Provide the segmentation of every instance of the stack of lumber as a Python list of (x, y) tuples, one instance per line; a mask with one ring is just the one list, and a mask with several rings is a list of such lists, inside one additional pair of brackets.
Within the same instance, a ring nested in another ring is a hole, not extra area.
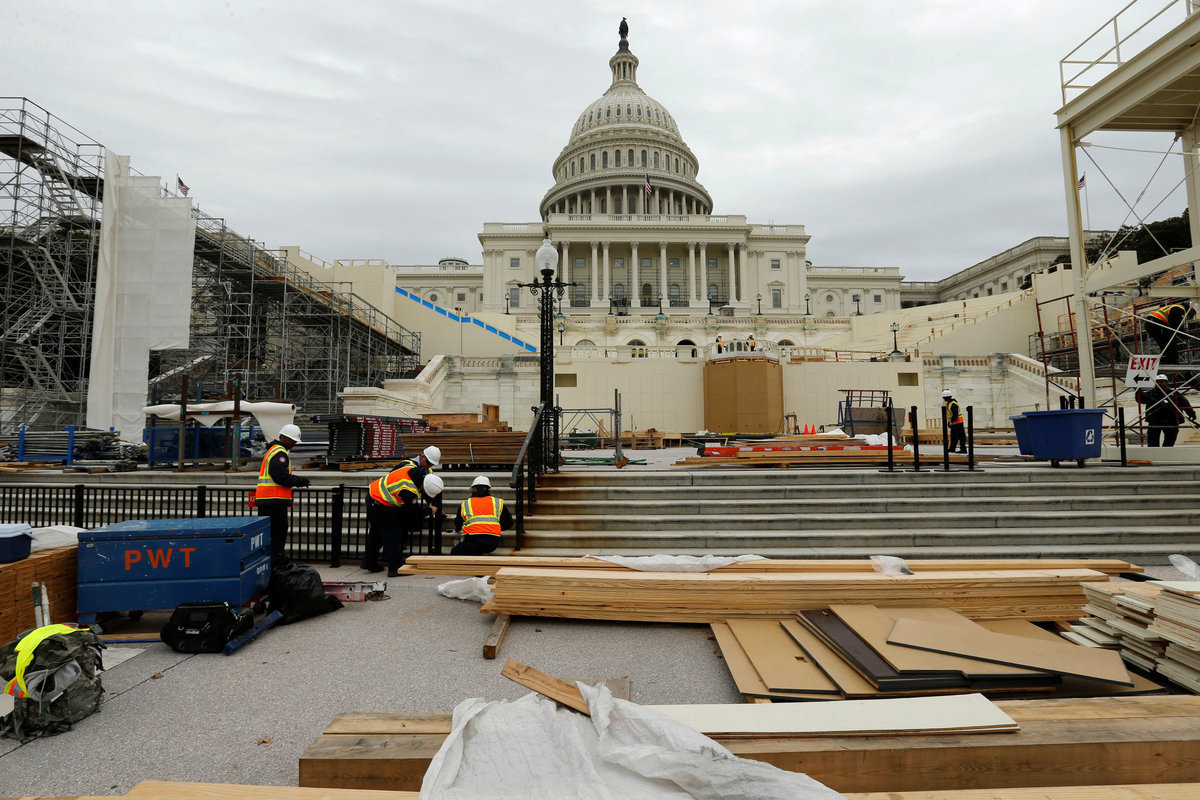
[[(441, 466), (445, 467), (456, 466), (490, 466), (512, 468), (527, 436), (525, 432), (478, 431), (445, 431), (433, 433), (406, 434), (401, 437), (405, 454), (418, 455), (423, 449), (431, 445), (437, 446), (442, 452)], [(341, 464), (341, 469), (358, 469), (395, 466), (399, 459), (383, 461), (379, 460)]]
[(945, 694), (1017, 692), (1027, 695), (1086, 696), (1163, 691), (1160, 685), (1127, 673), (1117, 653), (1074, 645), (1026, 620), (984, 620), (977, 623), (945, 608), (882, 608), (866, 605), (848, 605), (807, 612), (782, 620), (731, 619), (712, 623), (712, 631), (738, 689), (747, 699), (806, 700)]
[(494, 576), (494, 597), (482, 607), (483, 612), (509, 615), (683, 623), (709, 622), (730, 617), (787, 617), (804, 610), (826, 608), (832, 604), (871, 604), (890, 607), (939, 606), (952, 608), (969, 617), (991, 619), (1018, 618), (1042, 621), (1077, 620), (1085, 600), (1080, 584), (1107, 581), (1105, 574), (1088, 569), (952, 570), (901, 575), (857, 572), (779, 573), (663, 573), (581, 569), (512, 567), (499, 569)]
[[(902, 798), (916, 800), (957, 798), (948, 792), (988, 791), (962, 798), (1117, 800), (1124, 798), (1195, 798), (1199, 794), (1138, 794), (1118, 787), (1129, 785), (1200, 782), (1200, 697), (1146, 696), (1047, 700), (1001, 700), (994, 704), (1020, 726), (1017, 732), (973, 734), (935, 733), (918, 736), (844, 735), (782, 736), (772, 733), (712, 736), (736, 755), (808, 775), (855, 800), (858, 793), (877, 792), (870, 800)], [(340, 714), (299, 759), (299, 784), (304, 787), (418, 789), (427, 767), (451, 728), (451, 713), (414, 714)], [(1010, 791), (1013, 787), (1092, 786), (1079, 792), (1038, 789), (1039, 794)]]
[(1156, 659), (1157, 671), (1195, 693), (1200, 693), (1200, 582), (1164, 582), (1162, 592), (1157, 596), (1154, 608), (1155, 615), (1149, 630), (1162, 636), (1166, 641), (1165, 653)]
[[(409, 556), (400, 573), (405, 574), (492, 575), (505, 567), (546, 568), (567, 568), (632, 571), (633, 567), (594, 557), (570, 557), (498, 555), (474, 556), (417, 556)], [(934, 571), (1014, 570), (1029, 569), (1090, 569), (1110, 576), (1145, 572), (1141, 566), (1117, 559), (1048, 559), (906, 559), (905, 563), (915, 573)], [(713, 569), (713, 573), (814, 572), (876, 572), (876, 566), (868, 559), (756, 559), (737, 562)]]
[[(888, 449), (886, 445), (876, 446), (818, 446), (772, 451), (740, 451), (730, 456), (693, 456), (674, 462), (672, 466), (707, 467), (732, 467), (863, 466), (879, 466), (888, 464)], [(892, 460), (899, 465), (912, 462), (912, 454), (897, 445), (892, 448)], [(941, 453), (931, 454), (922, 454), (921, 463), (927, 466), (943, 461)], [(956, 464), (968, 464), (968, 456), (959, 454), (951, 454), (948, 462)], [(988, 458), (976, 455), (975, 461), (988, 460)]]
[(77, 545), (35, 551), (24, 560), (0, 564), (0, 644), (14, 640), (19, 633), (36, 627), (32, 589), (33, 582), (43, 583), (47, 588), (50, 615), (53, 622), (73, 622), (78, 618), (77, 607)]
[(1166, 640), (1149, 627), (1155, 616), (1155, 599), (1162, 590), (1162, 583), (1152, 581), (1102, 584), (1084, 587), (1088, 603), (1083, 608), (1088, 615), (1064, 635), (1076, 643), (1118, 650), (1126, 661), (1144, 670), (1154, 672), (1157, 659), (1165, 654)]

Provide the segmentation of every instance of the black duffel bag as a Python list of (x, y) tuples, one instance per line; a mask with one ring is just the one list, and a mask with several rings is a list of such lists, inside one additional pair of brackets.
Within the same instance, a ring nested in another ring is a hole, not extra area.
[(210, 653), (221, 652), (228, 641), (253, 627), (253, 617), (249, 612), (240, 613), (226, 602), (196, 602), (179, 604), (161, 631), (161, 640), (179, 653)]

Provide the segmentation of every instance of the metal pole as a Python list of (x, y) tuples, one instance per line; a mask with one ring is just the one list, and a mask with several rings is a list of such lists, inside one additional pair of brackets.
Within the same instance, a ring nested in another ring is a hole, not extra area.
[(887, 472), (894, 472), (893, 433), (894, 417), (893, 404), (893, 400), (889, 397), (887, 401), (886, 409), (887, 417), (886, 427), (887, 437), (888, 461)]
[(949, 471), (949, 436), (948, 413), (947, 405), (943, 404), (941, 408), (941, 421), (943, 438), (942, 445), (943, 455), (942, 453), (944, 471)]
[(917, 420), (917, 406), (910, 406), (909, 416), (913, 434), (913, 472), (921, 472), (919, 449), (919, 434)]
[(974, 471), (974, 450), (973, 427), (973, 406), (967, 406), (966, 410), (968, 461), (968, 470)]
[(331, 555), (330, 566), (335, 568), (341, 566), (341, 555), (343, 543), (343, 521), (345, 485), (340, 484), (332, 489), (331, 496), (331, 517), (332, 521), (331, 534)]
[(1120, 454), (1120, 462), (1123, 467), (1128, 466), (1126, 443), (1126, 436), (1124, 410), (1122, 406), (1118, 406), (1117, 411), (1117, 434), (1119, 442)]
[(614, 389), (614, 428), (613, 433), (615, 440), (615, 461), (619, 464), (622, 458), (621, 423), (621, 403), (619, 390)]

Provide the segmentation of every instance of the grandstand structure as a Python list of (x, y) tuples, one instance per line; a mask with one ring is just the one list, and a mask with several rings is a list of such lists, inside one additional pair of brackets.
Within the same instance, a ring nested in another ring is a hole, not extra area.
[[(221, 397), (236, 383), (245, 399), (293, 402), (302, 414), (339, 413), (337, 393), (345, 386), (381, 386), (384, 379), (412, 375), (420, 360), (420, 334), (409, 330), (341, 283), (323, 283), (290, 264), (284, 253), (233, 231), (224, 221), (192, 208), (196, 224), (189, 348), (150, 352), (148, 395), (162, 402), (179, 394), (186, 375), (190, 399)], [(11, 431), (22, 424), (43, 428), (84, 424), (103, 205), (105, 147), (26, 98), (0, 98), (0, 334), (0, 431)]]

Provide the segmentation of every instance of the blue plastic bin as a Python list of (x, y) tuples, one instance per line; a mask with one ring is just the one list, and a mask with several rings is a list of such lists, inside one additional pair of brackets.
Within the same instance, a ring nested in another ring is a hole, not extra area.
[(79, 534), (78, 583), (78, 607), (81, 622), (93, 622), (97, 613), (135, 610), (172, 609), (185, 602), (225, 602), (242, 607), (267, 588), (270, 578), (269, 519), (256, 517), (147, 520), (121, 522)]
[(1102, 427), (1105, 412), (1101, 409), (1064, 409), (1062, 410), (1034, 411), (1011, 417), (1017, 437), (1020, 453), (1041, 460), (1049, 460), (1055, 467), (1060, 461), (1073, 460), (1083, 467), (1085, 459), (1101, 457), (1102, 449)]

